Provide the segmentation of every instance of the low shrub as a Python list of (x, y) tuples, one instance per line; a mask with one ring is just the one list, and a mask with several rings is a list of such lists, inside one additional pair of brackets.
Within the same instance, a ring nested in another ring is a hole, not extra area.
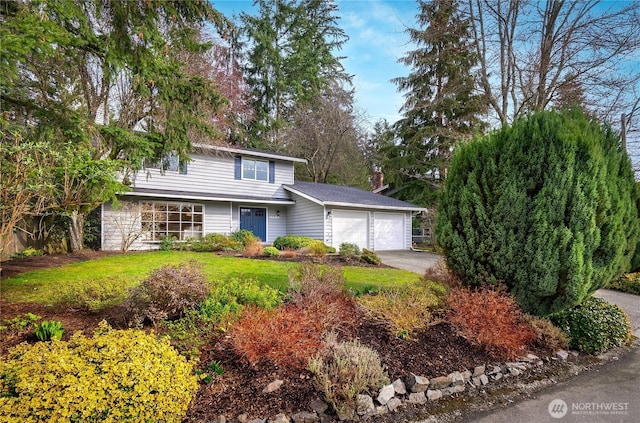
[(160, 320), (178, 318), (183, 316), (185, 310), (193, 308), (206, 298), (210, 291), (206, 276), (201, 269), (200, 265), (193, 260), (179, 265), (166, 265), (153, 271), (145, 281), (140, 285), (131, 289), (124, 305), (129, 314), (130, 324), (139, 326), (146, 319), (150, 320), (155, 327)]
[(297, 269), (289, 273), (289, 301), (303, 310), (317, 326), (318, 331), (325, 333), (333, 331), (350, 332), (357, 320), (357, 310), (356, 303), (351, 295), (345, 290), (345, 280), (340, 268), (333, 266), (325, 266), (303, 263)]
[(284, 258), (295, 258), (299, 255), (297, 251), (295, 250), (287, 249), (283, 249), (285, 250), (279, 250), (280, 252), (280, 256)]
[(25, 313), (10, 319), (4, 318), (0, 320), (0, 333), (5, 340), (14, 337), (19, 336), (25, 332), (30, 330), (35, 327), (37, 323), (41, 318), (41, 316), (31, 313)]
[(339, 255), (348, 258), (352, 258), (361, 254), (361, 251), (358, 245), (351, 243), (341, 243), (339, 247)]
[(328, 249), (327, 247), (322, 241), (318, 240), (314, 240), (309, 243), (307, 247), (305, 247), (309, 252), (311, 255), (318, 256), (323, 256), (327, 254), (328, 253)]
[(233, 325), (230, 335), (234, 350), (250, 364), (255, 366), (261, 363), (270, 363), (282, 368), (293, 369), (302, 369), (306, 366), (308, 361), (319, 349), (321, 345), (321, 335), (314, 324), (303, 310), (291, 305), (281, 307), (275, 310), (263, 310), (251, 305), (245, 308), (240, 319)]
[(523, 313), (515, 300), (511, 295), (488, 289), (474, 291), (467, 289), (454, 289), (449, 292), (448, 301), (450, 308), (448, 319), (451, 324), (458, 329), (459, 333), (471, 343), (482, 346), (488, 351), (496, 355), (511, 358), (516, 358), (534, 337), (534, 333), (524, 319)]
[(274, 240), (273, 245), (275, 247), (279, 250), (299, 250), (303, 248), (308, 246), (315, 239), (305, 236), (287, 235), (278, 237)]
[(42, 341), (61, 340), (64, 333), (64, 329), (62, 323), (58, 321), (43, 321), (39, 324), (35, 326), (35, 334), (38, 340)]
[(272, 246), (268, 246), (263, 249), (263, 255), (269, 257), (276, 257), (280, 255), (280, 251), (276, 248)]
[(197, 390), (198, 386), (196, 377), (192, 375), (192, 366), (171, 347), (168, 341), (138, 330), (112, 330), (104, 321), (89, 339), (79, 332), (73, 335), (69, 341), (40, 342), (32, 345), (24, 343), (12, 349), (6, 359), (0, 361), (0, 414), (6, 422), (65, 421), (105, 422), (146, 421), (180, 422)]
[(632, 338), (631, 326), (628, 317), (621, 308), (600, 298), (591, 297), (579, 305), (549, 316), (550, 320), (567, 334), (571, 347), (584, 352), (595, 355), (605, 352), (614, 347), (622, 346)]
[(364, 306), (373, 317), (379, 320), (389, 322), (395, 335), (401, 338), (410, 338), (415, 331), (429, 326), (437, 322), (437, 313), (443, 310), (446, 304), (447, 291), (445, 287), (434, 282), (425, 281), (411, 283), (396, 289), (359, 297), (357, 301)]
[(250, 230), (241, 229), (231, 233), (229, 237), (230, 240), (241, 243), (245, 248), (248, 244), (259, 240), (259, 238), (254, 235)]
[(436, 264), (427, 268), (424, 275), (424, 279), (432, 281), (437, 282), (451, 288), (458, 288), (463, 286), (462, 280), (448, 267), (445, 260), (439, 260)]
[(173, 236), (164, 236), (160, 241), (159, 245), (159, 249), (162, 251), (170, 251), (174, 249), (176, 241), (176, 238)]
[(546, 318), (525, 314), (524, 318), (533, 331), (535, 336), (531, 343), (537, 347), (554, 351), (568, 348), (569, 342), (565, 333), (559, 328), (554, 325), (551, 321)]
[(263, 254), (264, 247), (261, 241), (255, 237), (247, 239), (244, 245), (244, 255), (248, 257), (257, 257)]
[(232, 239), (226, 235), (214, 233), (210, 233), (198, 239), (188, 239), (182, 246), (184, 250), (187, 250), (199, 252), (219, 252), (223, 251), (227, 252), (234, 251), (242, 251), (244, 247), (243, 243)]
[(389, 383), (389, 378), (381, 363), (377, 352), (361, 344), (356, 340), (338, 343), (335, 334), (330, 334), (325, 341), (325, 347), (321, 353), (309, 361), (308, 368), (314, 376), (314, 381), (317, 389), (324, 393), (325, 399), (340, 415), (351, 419), (356, 408), (357, 394), (369, 393)]
[(640, 295), (640, 273), (629, 273), (623, 275), (618, 278), (611, 281), (605, 288), (616, 290), (633, 294)]
[(361, 254), (360, 257), (360, 261), (364, 263), (370, 264), (378, 266), (382, 263), (376, 253), (372, 251), (367, 249), (363, 249)]
[(33, 247), (28, 247), (10, 256), (13, 259), (31, 257), (36, 257), (43, 256), (46, 254), (41, 250), (36, 249)]
[(96, 312), (120, 305), (126, 298), (128, 293), (128, 289), (137, 283), (131, 279), (122, 277), (119, 278), (116, 277), (97, 280), (90, 280), (84, 281), (80, 284), (69, 283), (61, 285), (57, 290), (54, 296), (54, 304), (71, 309), (75, 311), (79, 310), (83, 310), (91, 312)]

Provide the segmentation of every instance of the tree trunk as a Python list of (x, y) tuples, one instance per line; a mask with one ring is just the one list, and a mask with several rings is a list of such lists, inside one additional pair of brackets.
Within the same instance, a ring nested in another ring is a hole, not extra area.
[(69, 225), (69, 232), (70, 236), (71, 248), (72, 252), (78, 252), (82, 251), (84, 246), (83, 242), (84, 234), (84, 227), (85, 215), (81, 214), (74, 210), (69, 216), (70, 220)]

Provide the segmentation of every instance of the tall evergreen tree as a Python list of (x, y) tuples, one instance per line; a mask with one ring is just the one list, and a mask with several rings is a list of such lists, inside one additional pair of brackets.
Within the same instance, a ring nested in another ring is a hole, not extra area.
[(399, 188), (397, 194), (400, 198), (424, 205), (431, 205), (434, 199), (433, 191), (438, 188), (447, 168), (455, 145), (470, 138), (472, 133), (483, 126), (478, 116), (486, 109), (482, 97), (476, 93), (476, 82), (472, 72), (477, 60), (471, 41), (468, 18), (463, 16), (457, 0), (433, 0), (428, 2), (420, 0), (417, 18), (419, 28), (408, 28), (407, 33), (418, 48), (409, 52), (399, 61), (413, 69), (408, 76), (394, 79), (400, 91), (405, 92), (405, 102), (401, 110), (405, 115), (394, 125), (400, 141), (397, 145), (389, 146), (380, 152), (384, 155), (383, 168), (387, 181)]
[(345, 33), (338, 25), (337, 4), (320, 0), (258, 0), (259, 11), (257, 16), (241, 15), (248, 40), (246, 75), (253, 94), (256, 117), (251, 129), (253, 145), (279, 149), (281, 130), (292, 122), (294, 111), (298, 105), (314, 100), (334, 81), (349, 81), (340, 62), (341, 58), (334, 55), (348, 39)]

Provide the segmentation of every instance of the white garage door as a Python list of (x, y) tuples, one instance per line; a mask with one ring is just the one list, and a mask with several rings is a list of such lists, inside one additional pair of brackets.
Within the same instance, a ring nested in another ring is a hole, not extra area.
[(374, 248), (377, 250), (398, 250), (405, 249), (405, 215), (401, 213), (384, 213), (378, 212), (374, 214)]
[(350, 243), (358, 245), (361, 248), (368, 248), (368, 234), (369, 230), (368, 213), (355, 211), (332, 210), (332, 246), (338, 249), (341, 243)]

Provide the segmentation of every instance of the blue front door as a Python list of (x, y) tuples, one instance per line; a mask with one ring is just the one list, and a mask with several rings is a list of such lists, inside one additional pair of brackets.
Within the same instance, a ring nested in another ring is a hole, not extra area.
[(266, 241), (266, 208), (252, 208), (240, 207), (240, 228), (241, 230), (245, 229), (251, 231), (252, 233), (263, 241)]

